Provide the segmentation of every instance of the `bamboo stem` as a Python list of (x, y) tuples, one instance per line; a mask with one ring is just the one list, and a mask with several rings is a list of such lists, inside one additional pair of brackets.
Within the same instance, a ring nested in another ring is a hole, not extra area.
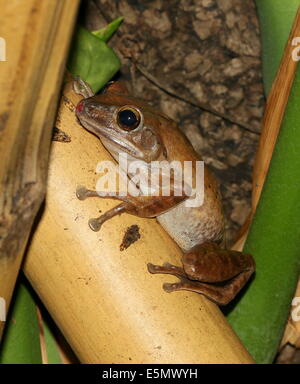
[(257, 152), (255, 158), (253, 174), (252, 211), (255, 212), (268, 170), (277, 138), (284, 115), (297, 67), (298, 62), (293, 57), (293, 50), (295, 50), (295, 46), (293, 43), (294, 38), (300, 36), (300, 8), (299, 8), (288, 40), (284, 52), (277, 74), (270, 91), (265, 110), (263, 121), (263, 126)]
[[(254, 165), (253, 179), (252, 210), (243, 227), (233, 248), (237, 250), (242, 250), (246, 241), (251, 222), (257, 207), (264, 183), (266, 178), (276, 142), (284, 116), (285, 110), (296, 73), (298, 61), (293, 59), (293, 51), (295, 47), (293, 40), (300, 36), (300, 7), (299, 7), (293, 24), (276, 77), (271, 88), (266, 107), (263, 122), (263, 127)], [(286, 327), (284, 335), (281, 343), (281, 347), (289, 343), (299, 348), (300, 344), (300, 326), (290, 318)], [(296, 292), (294, 297), (299, 297), (300, 293), (300, 279)]]
[[(227, 323), (218, 307), (200, 295), (189, 292), (176, 292), (169, 294), (163, 291), (162, 282), (176, 280), (173, 276), (151, 275), (147, 270), (147, 262), (158, 264), (167, 261), (180, 265), (181, 251), (154, 219), (143, 219), (124, 214), (105, 223), (98, 233), (91, 231), (87, 224), (89, 218), (97, 216), (99, 210), (106, 211), (117, 203), (112, 200), (102, 199), (78, 200), (75, 195), (77, 185), (94, 186), (97, 179), (95, 172), (97, 162), (112, 159), (97, 138), (82, 128), (75, 119), (74, 107), (80, 99), (67, 87), (58, 117), (59, 128), (71, 136), (71, 143), (53, 142), (51, 158), (46, 207), (45, 211), (31, 242), (24, 267), (25, 273), (81, 362), (88, 363), (254, 363), (251, 358)], [(126, 228), (134, 224), (138, 225), (142, 238), (121, 253), (119, 248)]]
[[(0, 0), (1, 17), (0, 34), (6, 41), (6, 62), (0, 62), (0, 88), (2, 93), (0, 100), (0, 129), (1, 133), (0, 152), (0, 296), (4, 298), (8, 307), (32, 223), (44, 197), (51, 132), (58, 97), (59, 87), (64, 70), (64, 66), (78, 5), (78, 0), (29, 0), (25, 2)], [(3, 331), (4, 322), (0, 322), (0, 339)]]
[(239, 232), (238, 239), (232, 249), (242, 250), (245, 243), (252, 220), (256, 210), (269, 168), (274, 149), (284, 115), (286, 107), (296, 72), (298, 61), (293, 59), (293, 51), (295, 47), (293, 43), (294, 38), (300, 36), (300, 8), (299, 8), (292, 27), (278, 70), (267, 100), (263, 120), (262, 129), (254, 163), (252, 188), (252, 207), (251, 212), (245, 223)]

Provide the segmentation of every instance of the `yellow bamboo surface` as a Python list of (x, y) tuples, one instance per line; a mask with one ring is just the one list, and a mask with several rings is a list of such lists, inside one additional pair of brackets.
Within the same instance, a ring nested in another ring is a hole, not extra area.
[[(45, 212), (31, 241), (24, 267), (25, 273), (45, 304), (79, 359), (85, 363), (254, 363), (228, 324), (217, 306), (200, 295), (185, 291), (168, 294), (162, 290), (162, 282), (175, 281), (176, 277), (149, 274), (146, 267), (147, 262), (160, 264), (166, 261), (180, 265), (181, 251), (154, 219), (143, 219), (125, 214), (108, 221), (97, 234), (88, 228), (88, 219), (99, 215), (99, 210), (105, 211), (117, 203), (112, 200), (98, 199), (78, 200), (74, 194), (78, 183), (94, 189), (98, 175), (94, 172), (99, 161), (112, 159), (97, 138), (82, 128), (76, 120), (74, 108), (80, 98), (67, 87), (58, 116), (58, 127), (71, 137), (71, 143), (53, 142)], [(141, 238), (122, 253), (119, 249), (125, 231), (132, 223), (140, 227)]]
[[(0, 297), (4, 298), (8, 307), (32, 223), (45, 194), (48, 157), (53, 123), (58, 98), (59, 88), (64, 71), (64, 65), (73, 28), (79, 0), (0, 0), (0, 36), (6, 44), (6, 61), (0, 61), (0, 130), (1, 134), (0, 147)], [(0, 339), (2, 334), (4, 323), (0, 321)]]

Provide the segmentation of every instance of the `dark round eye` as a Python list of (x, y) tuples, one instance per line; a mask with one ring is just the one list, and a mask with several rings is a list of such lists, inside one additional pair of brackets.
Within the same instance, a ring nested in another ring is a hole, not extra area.
[(140, 121), (140, 115), (138, 111), (131, 109), (127, 108), (122, 110), (118, 112), (118, 118), (117, 116), (118, 121), (118, 125), (123, 129), (127, 131), (129, 131), (133, 130), (139, 125)]

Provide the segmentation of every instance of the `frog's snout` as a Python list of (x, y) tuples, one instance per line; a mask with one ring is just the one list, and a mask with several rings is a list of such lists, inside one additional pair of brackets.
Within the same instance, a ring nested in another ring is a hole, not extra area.
[(76, 114), (78, 118), (83, 111), (84, 111), (85, 101), (86, 100), (82, 100), (77, 104), (76, 109)]

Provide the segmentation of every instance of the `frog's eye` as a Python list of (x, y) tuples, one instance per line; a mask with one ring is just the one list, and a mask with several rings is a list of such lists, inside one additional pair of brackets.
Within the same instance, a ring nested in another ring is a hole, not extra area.
[(117, 118), (117, 122), (120, 128), (127, 131), (131, 131), (138, 127), (140, 123), (141, 119), (140, 112), (137, 110), (131, 107), (124, 107), (124, 108), (118, 111)]

